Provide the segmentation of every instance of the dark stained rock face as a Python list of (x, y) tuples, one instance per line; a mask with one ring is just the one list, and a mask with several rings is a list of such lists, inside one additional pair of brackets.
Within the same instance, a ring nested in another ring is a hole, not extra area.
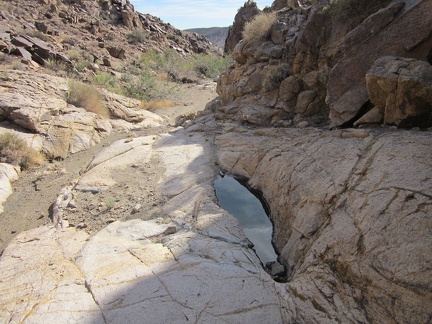
[(224, 52), (229, 53), (233, 52), (234, 48), (238, 42), (242, 39), (242, 33), (245, 25), (248, 21), (252, 20), (254, 16), (255, 16), (261, 12), (254, 1), (247, 1), (244, 6), (240, 8), (236, 16), (235, 17), (233, 25), (229, 28), (228, 35), (225, 42)]
[[(254, 42), (241, 40), (233, 47), (233, 57), (236, 63), (222, 75), (219, 81), (218, 91), (224, 105), (230, 105), (228, 118), (242, 119), (242, 106), (249, 106), (252, 101), (269, 115), (272, 110), (272, 118), (264, 118), (260, 124), (280, 125), (307, 122), (331, 127), (348, 126), (356, 122), (367, 110), (370, 100), (366, 84), (366, 73), (378, 58), (390, 55), (413, 58), (425, 61), (432, 61), (432, 35), (429, 30), (432, 23), (432, 2), (424, 0), (412, 0), (405, 3), (393, 1), (386, 7), (379, 9), (349, 32), (343, 22), (337, 19), (324, 1), (304, 2), (282, 6), (281, 2), (275, 2), (272, 7), (277, 13), (277, 21), (272, 27), (270, 39)], [(217, 116), (224, 119), (223, 111)], [(239, 10), (238, 19), (243, 17)], [(416, 126), (415, 122), (406, 125)]]
[(387, 55), (395, 55), (420, 59), (426, 61), (428, 53), (432, 47), (432, 35), (429, 30), (432, 23), (432, 1), (419, 0), (408, 10), (404, 10), (402, 4), (396, 2), (367, 19), (359, 26), (347, 35), (345, 37), (339, 49), (342, 53), (342, 57), (331, 71), (327, 88), (327, 102), (330, 107), (330, 119), (333, 126), (341, 125), (352, 119), (358, 112), (364, 103), (369, 100), (365, 76), (369, 69), (378, 58)]

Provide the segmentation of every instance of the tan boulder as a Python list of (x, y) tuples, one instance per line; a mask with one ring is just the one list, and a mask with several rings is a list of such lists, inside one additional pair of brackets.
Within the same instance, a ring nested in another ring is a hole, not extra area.
[(384, 115), (384, 124), (396, 125), (402, 127), (418, 126), (423, 127), (428, 127), (432, 126), (432, 66), (427, 62), (413, 59), (388, 56), (376, 60), (374, 64), (367, 73), (366, 78), (366, 82), (371, 102), (377, 107), (381, 115)]
[(0, 163), (0, 213), (4, 212), (3, 211), (3, 207), (2, 205), (12, 193), (12, 188), (11, 183), (16, 180), (18, 179), (20, 171), (18, 167), (5, 163)]

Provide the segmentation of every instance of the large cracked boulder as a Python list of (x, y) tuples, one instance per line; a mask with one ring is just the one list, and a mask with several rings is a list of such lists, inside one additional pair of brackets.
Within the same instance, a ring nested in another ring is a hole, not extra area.
[(2, 213), (4, 209), (2, 205), (12, 193), (12, 188), (11, 183), (16, 180), (18, 179), (20, 172), (19, 168), (6, 163), (0, 163), (0, 213)]
[(384, 118), (384, 123), (404, 127), (414, 126), (427, 127), (432, 126), (432, 66), (427, 62), (413, 59), (388, 56), (378, 59), (367, 73), (366, 78), (367, 87), (371, 102), (377, 107), (380, 113)]

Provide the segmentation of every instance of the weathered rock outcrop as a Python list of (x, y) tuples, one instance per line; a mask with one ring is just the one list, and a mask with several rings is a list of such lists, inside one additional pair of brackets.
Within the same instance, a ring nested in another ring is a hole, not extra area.
[(66, 207), (64, 215), (86, 199), (77, 193), (84, 188), (101, 188), (92, 195), (99, 195), (108, 190), (128, 172), (139, 182), (145, 177), (137, 163), (146, 163), (155, 158), (163, 163), (164, 173), (155, 190), (162, 200), (156, 210), (124, 215), (126, 222), (115, 222), (91, 237), (73, 228), (56, 230), (52, 227), (42, 227), (20, 234), (4, 251), (0, 259), (0, 319), (13, 322), (28, 321), (46, 322), (55, 318), (57, 322), (86, 321), (115, 323), (119, 321), (135, 322), (142, 319), (144, 307), (151, 323), (161, 323), (167, 320), (253, 323), (270, 321), (274, 323), (309, 322), (329, 323), (340, 322), (427, 322), (431, 315), (431, 246), (432, 152), (430, 132), (346, 130), (326, 131), (315, 129), (251, 129), (232, 124), (221, 124), (223, 133), (216, 135), (217, 162), (225, 170), (249, 178), (249, 184), (263, 192), (271, 207), (275, 231), (275, 243), (289, 272), (288, 283), (274, 283), (263, 270), (234, 218), (217, 207), (211, 182), (215, 174), (211, 143), (199, 131), (217, 126), (209, 114), (200, 116), (188, 130), (160, 136), (147, 136), (114, 143), (94, 159), (72, 193), (75, 197), (74, 206)]
[(405, 127), (414, 126), (418, 126), (426, 128), (432, 126), (432, 66), (427, 62), (408, 58), (384, 57), (377, 60), (367, 73), (366, 78), (366, 82), (369, 95), (371, 101), (378, 110), (385, 124), (396, 125)]
[(432, 271), (430, 250), (432, 246), (431, 234), (432, 152), (430, 132), (404, 132), (394, 131), (381, 133), (362, 130), (333, 131), (329, 132), (310, 129), (305, 131), (264, 129), (250, 130), (231, 127), (215, 139), (219, 148), (218, 161), (225, 170), (248, 178), (251, 186), (263, 192), (270, 205), (275, 228), (274, 241), (283, 261), (289, 270), (290, 278), (286, 286), (289, 296), (291, 317), (288, 322), (317, 322), (321, 323), (342, 322), (428, 322), (432, 313), (430, 302), (432, 297), (431, 282)]
[[(210, 148), (204, 137), (198, 134), (192, 135), (179, 132), (164, 136), (155, 142), (153, 137), (133, 139), (139, 142), (155, 143), (140, 152), (135, 150), (136, 157), (146, 159), (153, 154), (159, 155), (164, 162), (166, 170), (159, 188), (165, 195), (166, 202), (162, 207), (161, 218), (150, 220), (130, 220), (126, 222), (115, 222), (91, 238), (86, 234), (73, 228), (57, 231), (52, 227), (42, 227), (21, 234), (4, 251), (0, 260), (0, 320), (10, 322), (54, 322), (131, 323), (144, 321), (152, 323), (181, 322), (233, 322), (251, 323), (262, 322), (285, 323), (277, 284), (265, 273), (253, 251), (247, 247), (248, 243), (236, 220), (217, 206), (211, 184), (214, 173), (211, 155), (207, 153)], [(109, 148), (98, 160), (103, 160), (108, 156), (116, 158), (115, 148)], [(124, 167), (133, 162), (124, 160)]]
[(336, 126), (352, 124), (364, 114), (369, 103), (369, 97), (366, 86), (366, 74), (377, 58), (387, 55), (397, 55), (427, 61), (432, 45), (432, 38), (429, 27), (432, 23), (432, 9), (430, 1), (414, 0), (405, 4), (400, 2), (394, 1), (387, 7), (377, 11), (348, 33), (344, 32), (345, 26), (333, 16), (331, 9), (326, 11), (324, 7), (325, 2), (319, 0), (311, 6), (286, 6), (276, 11), (279, 20), (272, 27), (271, 37), (261, 41), (241, 41), (234, 47), (233, 56), (236, 62), (221, 76), (217, 89), (224, 106), (219, 110), (218, 118), (223, 119), (230, 118), (261, 125), (297, 125), (305, 121), (309, 123)]
[(29, 144), (38, 145), (34, 148), (42, 151), (50, 158), (63, 158), (72, 153), (87, 149), (110, 134), (113, 126), (128, 127), (155, 125), (162, 123), (162, 118), (152, 113), (139, 109), (140, 101), (132, 99), (126, 99), (120, 96), (101, 91), (103, 97), (112, 116), (133, 123), (128, 126), (126, 122), (120, 123), (102, 117), (81, 107), (76, 107), (67, 103), (69, 90), (67, 80), (43, 74), (18, 71), (3, 71), (0, 75), (1, 84), (0, 89), (0, 115), (3, 120), (8, 120), (28, 131), (34, 133), (33, 139), (29, 140)]

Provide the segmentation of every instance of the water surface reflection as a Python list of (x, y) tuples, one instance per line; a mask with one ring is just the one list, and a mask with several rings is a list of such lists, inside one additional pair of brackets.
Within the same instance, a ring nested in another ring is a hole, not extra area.
[(220, 206), (238, 219), (248, 239), (254, 244), (254, 249), (264, 266), (268, 262), (276, 261), (277, 257), (271, 241), (272, 237), (273, 227), (271, 222), (261, 201), (243, 185), (233, 177), (225, 175), (226, 176), (219, 176), (215, 181), (214, 185)]

